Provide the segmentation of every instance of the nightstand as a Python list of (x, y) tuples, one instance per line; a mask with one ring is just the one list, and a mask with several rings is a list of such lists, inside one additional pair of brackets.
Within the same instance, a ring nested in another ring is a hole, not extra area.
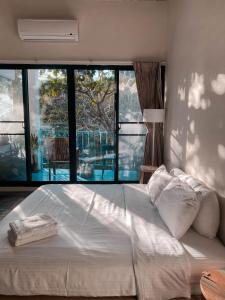
[(225, 298), (225, 270), (214, 270), (207, 272), (203, 272), (200, 282), (201, 291), (204, 296), (206, 300), (224, 300)]
[(157, 166), (153, 166), (141, 165), (140, 168), (140, 182), (141, 184), (146, 183), (147, 183), (149, 179), (152, 175), (158, 168)]

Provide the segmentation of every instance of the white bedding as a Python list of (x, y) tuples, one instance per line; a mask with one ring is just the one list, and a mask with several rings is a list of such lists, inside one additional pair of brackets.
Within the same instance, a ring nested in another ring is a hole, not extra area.
[(199, 234), (194, 230), (190, 229), (181, 240), (182, 243), (189, 256), (189, 258), (191, 265), (191, 273), (192, 295), (200, 295), (200, 288), (199, 284), (201, 275), (203, 271), (208, 271), (214, 269), (225, 269), (225, 247), (218, 238), (210, 239), (203, 236)]
[[(33, 295), (37, 294), (48, 295), (83, 296), (130, 296), (138, 294), (139, 298), (145, 300), (166, 300), (173, 297), (190, 297), (190, 275), (189, 264), (182, 245), (169, 234), (168, 230), (155, 210), (148, 200), (148, 196), (142, 185), (47, 185), (40, 188), (33, 193), (0, 222), (0, 294), (13, 295)], [(37, 213), (49, 213), (58, 223), (59, 235), (51, 238), (12, 249), (7, 240), (7, 234), (8, 223), (13, 220), (36, 214)]]
[(166, 300), (179, 297), (190, 297), (190, 266), (188, 258), (184, 249), (178, 240), (171, 236), (169, 230), (163, 222), (158, 212), (157, 208), (148, 201), (147, 196), (140, 197), (141, 189), (136, 185), (128, 185), (124, 187), (127, 213), (129, 215), (131, 227), (131, 235), (133, 247), (134, 266), (137, 283), (138, 293), (139, 299), (144, 300)]
[[(104, 296), (135, 295), (136, 291), (132, 263), (130, 241), (125, 222), (124, 199), (122, 189), (116, 185), (109, 188), (105, 185), (48, 185), (38, 189), (17, 207), (1, 222), (0, 237), (0, 294), (24, 295), (37, 294), (74, 296)], [(58, 236), (16, 248), (11, 248), (8, 243), (6, 234), (9, 221), (42, 212), (50, 214), (58, 223)]]

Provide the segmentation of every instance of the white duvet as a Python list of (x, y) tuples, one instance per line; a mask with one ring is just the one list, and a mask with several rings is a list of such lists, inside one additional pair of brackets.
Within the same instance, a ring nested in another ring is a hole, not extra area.
[[(165, 300), (175, 297), (190, 297), (190, 267), (184, 250), (180, 243), (170, 235), (155, 209), (150, 203), (144, 185), (63, 185), (44, 185), (29, 196), (0, 222), (0, 294), (11, 295), (34, 295), (89, 296), (93, 297), (110, 296), (127, 296), (138, 295), (141, 300)], [(9, 245), (7, 238), (8, 223), (14, 220), (33, 215), (38, 213), (48, 213), (58, 222), (59, 234), (51, 238), (19, 247), (13, 248)]]

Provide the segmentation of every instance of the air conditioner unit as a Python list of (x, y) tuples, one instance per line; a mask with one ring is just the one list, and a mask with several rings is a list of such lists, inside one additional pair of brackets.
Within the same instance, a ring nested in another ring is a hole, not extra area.
[(18, 32), (21, 39), (25, 41), (34, 41), (67, 42), (78, 42), (78, 24), (77, 20), (54, 20), (32, 19), (18, 19)]

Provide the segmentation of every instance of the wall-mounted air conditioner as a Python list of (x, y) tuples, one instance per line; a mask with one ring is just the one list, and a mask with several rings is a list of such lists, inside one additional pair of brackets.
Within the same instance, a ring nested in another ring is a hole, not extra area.
[(54, 20), (32, 19), (18, 19), (18, 32), (21, 39), (25, 41), (34, 41), (67, 42), (78, 42), (78, 24), (77, 20)]

